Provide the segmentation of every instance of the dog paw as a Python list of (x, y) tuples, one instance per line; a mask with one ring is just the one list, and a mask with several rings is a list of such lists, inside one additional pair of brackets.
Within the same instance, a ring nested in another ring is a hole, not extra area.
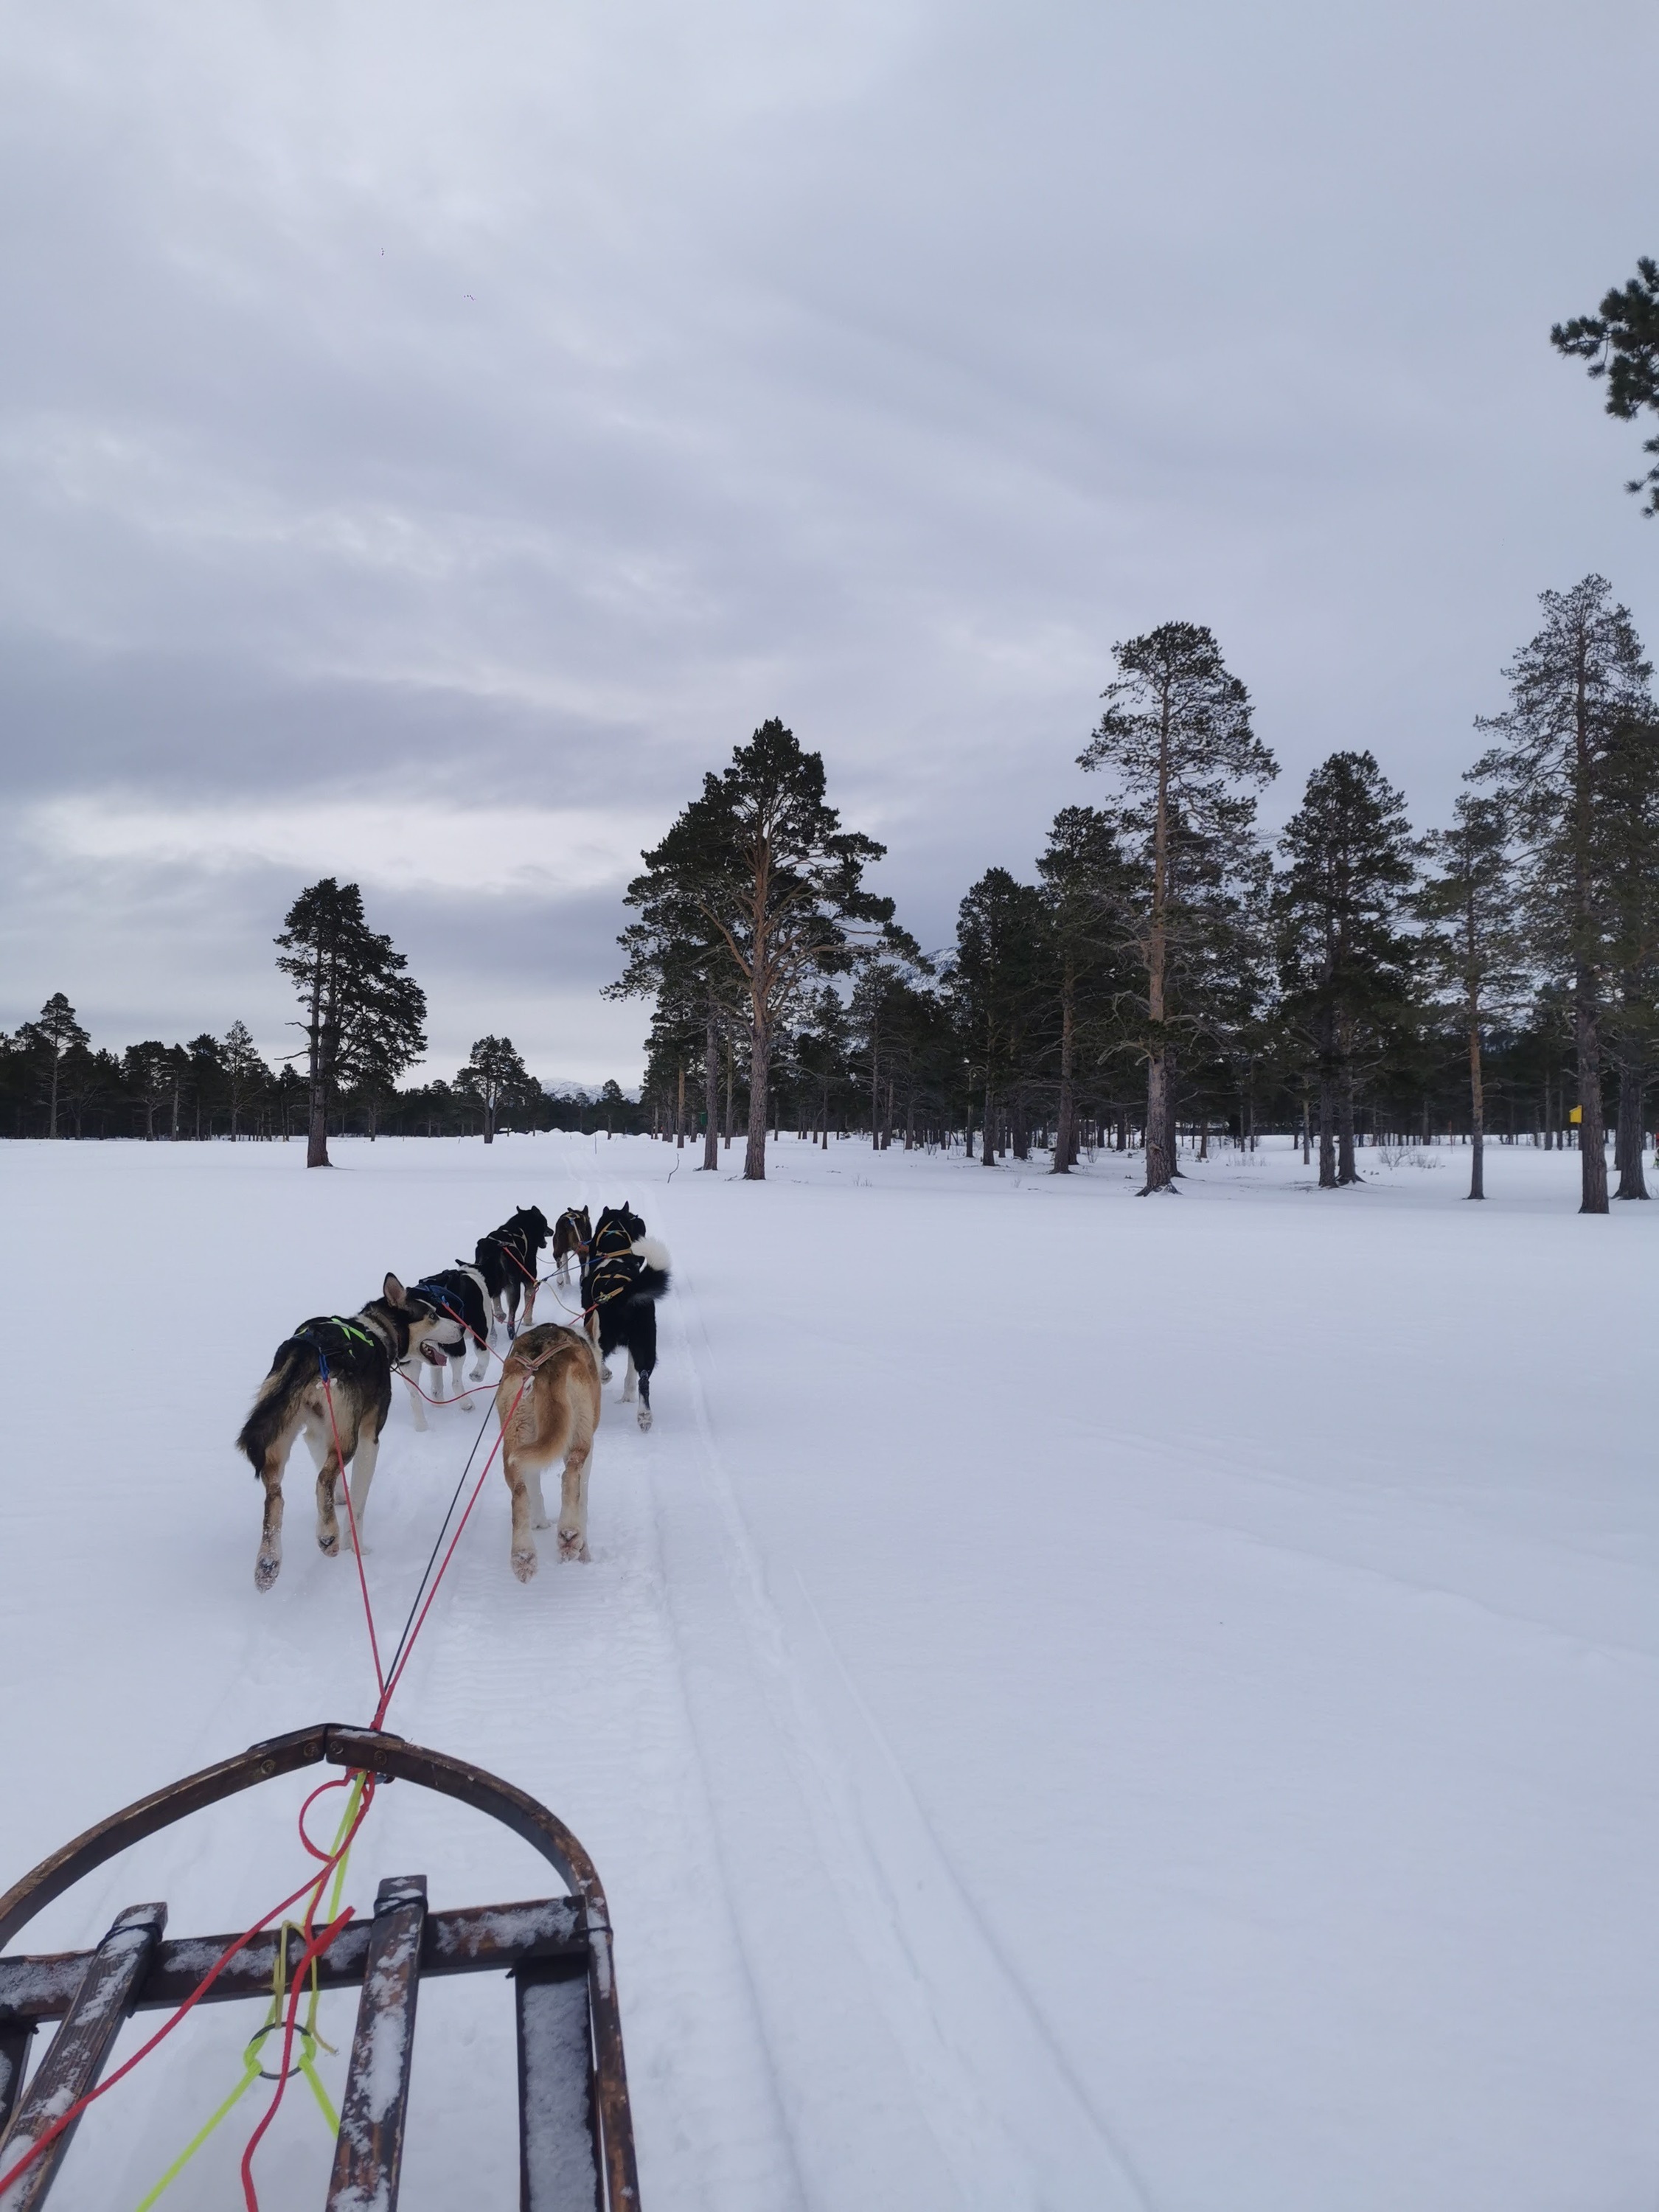
[(261, 1553), (257, 1561), (254, 1571), (255, 1588), (261, 1592), (270, 1589), (280, 1573), (281, 1558)]
[(559, 1535), (559, 1550), (562, 1561), (588, 1562), (591, 1557), (586, 1537), (561, 1529)]
[(609, 1382), (612, 1378), (612, 1371), (609, 1365), (601, 1365), (601, 1379), (603, 1382)]
[(469, 1395), (455, 1401), (462, 1411), (470, 1413), (473, 1408), (473, 1398)]
[(332, 1558), (337, 1555), (340, 1550), (340, 1540), (337, 1533), (325, 1534), (319, 1532), (318, 1537), (319, 1548), (325, 1556)]
[(637, 1418), (639, 1428), (642, 1431), (649, 1431), (653, 1425), (653, 1413), (649, 1406), (642, 1403), (640, 1407)]
[(511, 1556), (511, 1565), (515, 1577), (523, 1583), (528, 1583), (537, 1574), (538, 1562), (537, 1553), (533, 1548), (523, 1550), (514, 1548)]

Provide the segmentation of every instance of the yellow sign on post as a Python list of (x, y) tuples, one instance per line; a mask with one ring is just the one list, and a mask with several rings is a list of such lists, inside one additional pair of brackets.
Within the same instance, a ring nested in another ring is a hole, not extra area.
[(1571, 1126), (1581, 1126), (1583, 1120), (1583, 1109), (1581, 1105), (1575, 1105), (1569, 1109), (1568, 1120)]

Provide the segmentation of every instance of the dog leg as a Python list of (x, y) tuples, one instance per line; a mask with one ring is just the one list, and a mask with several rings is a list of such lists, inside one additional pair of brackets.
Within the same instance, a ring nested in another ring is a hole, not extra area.
[(636, 1383), (636, 1369), (631, 1347), (628, 1352), (624, 1385), (622, 1395), (623, 1402), (633, 1402), (635, 1397)]
[(535, 1304), (539, 1285), (534, 1279), (526, 1281), (523, 1291), (523, 1311), (521, 1327), (527, 1328), (532, 1325)]
[(480, 1341), (471, 1373), (471, 1380), (476, 1382), (484, 1380), (487, 1373), (489, 1355), (487, 1345)]
[(650, 1370), (641, 1370), (639, 1376), (639, 1399), (638, 1425), (643, 1431), (648, 1431), (653, 1425), (653, 1413), (650, 1401)]
[(316, 1482), (317, 1513), (317, 1539), (319, 1549), (329, 1558), (337, 1555), (339, 1549), (339, 1531), (336, 1511), (336, 1484), (343, 1471), (331, 1442), (322, 1460)]
[(285, 1446), (278, 1455), (275, 1451), (268, 1455), (261, 1474), (264, 1496), (262, 1535), (255, 1568), (256, 1588), (262, 1591), (270, 1588), (279, 1574), (283, 1554), (282, 1529), (283, 1510), (283, 1480), (287, 1452)]
[(379, 1433), (366, 1424), (362, 1427), (351, 1462), (350, 1480), (351, 1514), (360, 1554), (368, 1552), (365, 1533), (366, 1507), (378, 1460)]
[(586, 1561), (590, 1559), (586, 1530), (586, 1473), (591, 1447), (587, 1443), (574, 1443), (566, 1458), (563, 1469), (558, 1537), (561, 1559)]
[(522, 1583), (527, 1583), (536, 1576), (538, 1561), (533, 1530), (528, 1486), (523, 1464), (516, 1452), (504, 1453), (504, 1470), (511, 1498), (512, 1532), (510, 1560), (514, 1576)]
[(417, 1431), (425, 1431), (428, 1427), (424, 1401), (416, 1380), (420, 1363), (416, 1361), (399, 1367), (398, 1372), (411, 1387), (410, 1401), (412, 1413), (413, 1425)]
[(464, 1395), (465, 1345), (450, 1355), (449, 1370), (451, 1378), (450, 1396), (452, 1401), (459, 1401), (463, 1410), (471, 1410), (471, 1400), (470, 1395)]
[(538, 1468), (527, 1471), (527, 1487), (529, 1491), (533, 1527), (538, 1529), (544, 1529), (551, 1524), (545, 1505), (543, 1489), (543, 1470)]

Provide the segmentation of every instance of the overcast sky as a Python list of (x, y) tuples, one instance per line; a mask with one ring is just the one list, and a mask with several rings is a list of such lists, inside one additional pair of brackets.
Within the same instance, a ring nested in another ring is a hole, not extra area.
[(1370, 745), (1424, 827), (1444, 816), (1542, 590), (1600, 569), (1659, 646), (1659, 530), (1621, 490), (1645, 433), (1615, 422), (1547, 335), (1659, 247), (1651, 120), (1659, 22), (1649, 4), (1289, 5), (950, 0), (352, 0), (10, 2), (0, 55), (4, 343), (0, 356), (0, 742), (5, 751), (0, 1027), (65, 989), (100, 1044), (248, 1024), (274, 1050), (290, 1012), (269, 940), (303, 881), (352, 876), (429, 994), (434, 1066), (449, 1073), (480, 1033), (507, 1031), (543, 1076), (637, 1078), (644, 1012), (601, 1001), (637, 852), (760, 720), (777, 714), (823, 757), (845, 819), (889, 843), (879, 880), (924, 944), (945, 942), (963, 889), (993, 862), (1028, 872), (1054, 809), (1101, 793), (1076, 768), (1118, 640), (1171, 617), (1212, 626), (1284, 769), (1267, 809), (1277, 823), (1326, 752)]

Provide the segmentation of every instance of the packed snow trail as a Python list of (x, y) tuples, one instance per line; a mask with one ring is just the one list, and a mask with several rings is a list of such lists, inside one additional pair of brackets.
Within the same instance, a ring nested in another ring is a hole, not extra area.
[[(1288, 1150), (1194, 1168), (1180, 1200), (1136, 1203), (1130, 1169), (1104, 1157), (1079, 1177), (784, 1140), (758, 1188), (661, 1145), (555, 1138), (341, 1146), (336, 1174), (306, 1176), (299, 1146), (0, 1146), (9, 1261), (0, 1300), (30, 1363), (0, 1431), (2, 1871), (7, 1880), (99, 1814), (259, 1735), (370, 1710), (374, 1690), (350, 1564), (314, 1551), (309, 1467), (295, 1464), (282, 1579), (254, 1593), (258, 1492), (230, 1444), (275, 1344), (295, 1322), (459, 1255), (516, 1204), (630, 1199), (675, 1255), (648, 1437), (610, 1386), (592, 1474), (592, 1565), (511, 1578), (504, 1486), (493, 1474), (389, 1717), (394, 1729), (501, 1771), (550, 1803), (592, 1850), (612, 1904), (646, 2212), (972, 2208), (1504, 2212), (1650, 2201), (1657, 2180), (1659, 1532), (1647, 1376), (1655, 1208), (1577, 1218), (1571, 1158), (1493, 1147), (1486, 1207), (1461, 1204), (1457, 1152), (1382, 1165), (1363, 1192), (1316, 1195)], [(513, 2199), (512, 2007), (497, 1984), (459, 1980), (422, 1992), (404, 2206)], [(153, 1840), (51, 1909), (29, 1947), (85, 1942), (125, 1903), (166, 1896), (175, 1934), (233, 1926), (294, 1884), (294, 1784), (276, 1784)], [(88, 2118), (53, 2202), (71, 2212), (138, 2199), (237, 2075), (244, 2022), (204, 2014)], [(545, 1864), (491, 1823), (396, 1788), (380, 1795), (347, 1893), (362, 1907), (380, 1875), (425, 1871), (437, 1906), (544, 1893)], [(369, 1587), (394, 1635), (489, 1394), (418, 1435), (395, 1407), (369, 1510)], [(261, 2172), (266, 2212), (321, 2202), (329, 2154), (315, 2112), (285, 2106)], [(222, 2212), (241, 2138), (228, 2128), (164, 2202)], [(321, 2026), (343, 2045), (353, 2001), (334, 1996)]]

